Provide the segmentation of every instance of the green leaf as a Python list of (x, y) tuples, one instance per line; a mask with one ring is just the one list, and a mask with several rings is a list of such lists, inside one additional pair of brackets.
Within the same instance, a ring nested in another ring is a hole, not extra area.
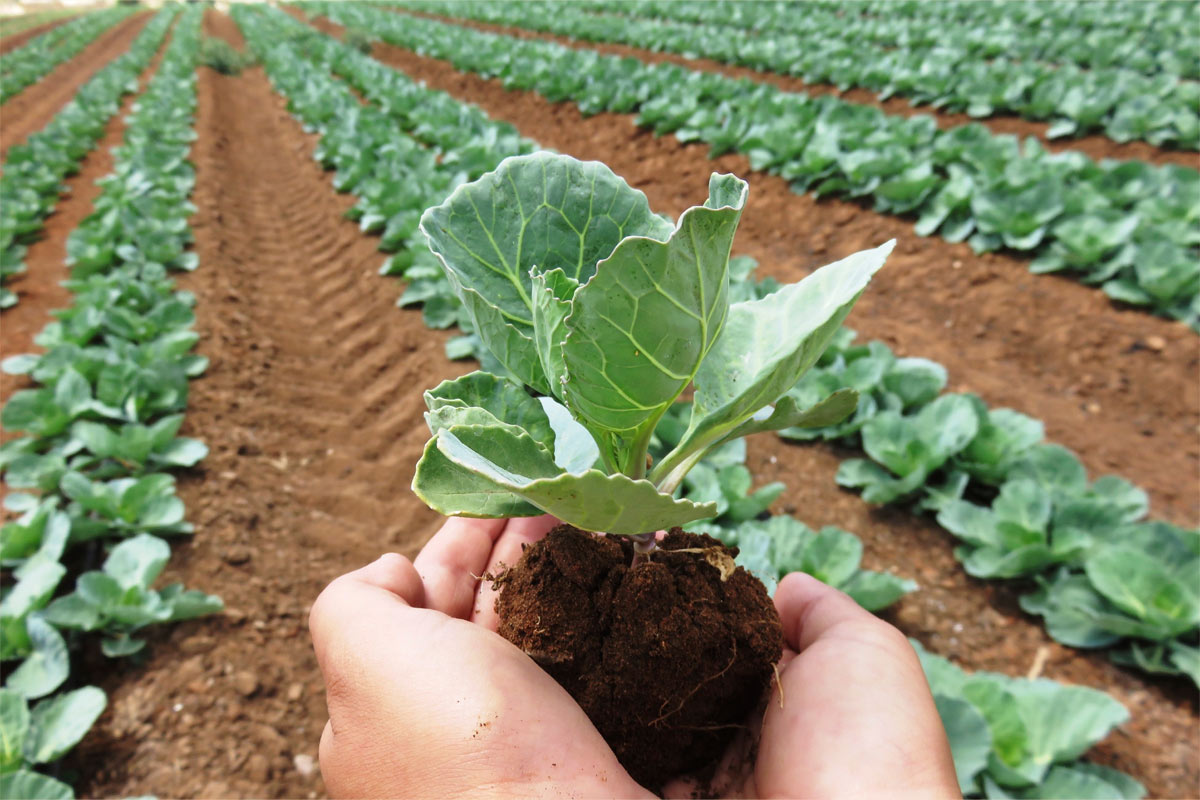
[(0, 602), (0, 616), (6, 617), (19, 618), (36, 609), (43, 607), (66, 572), (66, 568), (55, 561), (38, 559), (26, 563), (21, 569), (16, 584), (9, 589)]
[(775, 431), (790, 428), (822, 428), (838, 424), (855, 412), (860, 393), (852, 389), (840, 389), (806, 410), (798, 407), (796, 398), (789, 394), (782, 396), (765, 416), (762, 412), (769, 409), (761, 410), (726, 437), (726, 441), (765, 431)]
[(1007, 688), (1004, 682), (996, 680), (994, 676), (987, 673), (975, 673), (962, 686), (963, 697), (973, 704), (987, 720), (991, 733), (994, 756), (1010, 767), (1020, 764), (1027, 746), (1028, 735), (1016, 698)]
[(588, 430), (574, 419), (566, 408), (550, 397), (540, 397), (539, 400), (554, 432), (554, 459), (556, 464), (567, 472), (576, 473), (593, 468), (600, 457), (598, 446)]
[(70, 672), (70, 664), (66, 644), (61, 635), (48, 623), (35, 614), (26, 618), (26, 628), (33, 650), (18, 667), (8, 675), (4, 686), (30, 699), (42, 697), (57, 689), (67, 678)]
[(175, 439), (162, 449), (156, 453), (156, 460), (162, 464), (179, 467), (192, 467), (208, 455), (208, 448), (202, 441), (184, 437)]
[(1077, 758), (1093, 745), (1108, 735), (1112, 728), (1128, 720), (1130, 714), (1121, 704), (1103, 692), (1086, 687), (1065, 685), (1045, 679), (1031, 680), (1009, 680), (1009, 691), (1015, 696), (1028, 736), (1027, 755), (1018, 769), (1035, 783), (1040, 781), (1050, 765)]
[(758, 411), (780, 399), (820, 357), (866, 285), (894, 248), (893, 240), (877, 248), (861, 252), (817, 270), (798, 283), (788, 285), (762, 299), (731, 305), (724, 332), (710, 351), (695, 378), (694, 410), (689, 429), (676, 450), (682, 457), (664, 459), (653, 479), (660, 480), (685, 457), (719, 440)]
[[(458, 408), (477, 408), (485, 410), (502, 423), (519, 427), (525, 431), (536, 441), (548, 448), (554, 444), (554, 432), (544, 409), (537, 399), (529, 395), (523, 386), (511, 380), (482, 371), (475, 371), (456, 379), (444, 381), (432, 390), (426, 392), (424, 397), (427, 408), (433, 412), (445, 407)], [(431, 427), (431, 432), (438, 432)]]
[(861, 561), (863, 549), (861, 540), (845, 531), (832, 526), (826, 526), (821, 529), (810, 542), (805, 553), (805, 571), (822, 581), (832, 586), (839, 587), (851, 578), (858, 569)]
[(550, 389), (534, 348), (530, 271), (559, 269), (581, 284), (591, 278), (599, 261), (609, 256), (623, 238), (634, 235), (665, 239), (671, 230), (670, 224), (652, 213), (644, 194), (629, 187), (605, 165), (545, 152), (505, 159), (496, 170), (455, 189), (446, 201), (425, 211), (419, 224), (432, 252), (439, 258), (453, 289), (468, 310), (484, 343), (518, 378), (538, 388)]
[(106, 694), (98, 687), (88, 686), (47, 699), (32, 709), (30, 733), (24, 747), (26, 758), (35, 763), (47, 763), (59, 759), (80, 741), (106, 707)]
[(594, 431), (640, 431), (655, 424), (666, 409), (691, 382), (720, 335), (728, 313), (728, 258), (749, 187), (735, 176), (714, 174), (710, 179), (707, 204), (687, 209), (666, 242), (639, 236), (624, 238), (609, 256), (597, 265), (595, 274), (574, 294), (562, 349), (567, 376), (563, 394), (568, 407)]
[(548, 271), (539, 273), (535, 271), (531, 278), (531, 295), (535, 346), (552, 392), (558, 399), (563, 397), (567, 371), (563, 353), (563, 344), (568, 332), (565, 321), (572, 309), (571, 301), (580, 284), (559, 268)]
[(11, 772), (21, 766), (23, 761), (22, 745), (30, 725), (30, 714), (27, 701), (22, 694), (8, 689), (0, 689), (0, 774)]
[(123, 588), (127, 589), (132, 587), (147, 588), (161, 572), (170, 557), (170, 546), (160, 538), (144, 533), (121, 542), (111, 551), (103, 566), (104, 572), (119, 582)]
[(105, 424), (86, 421), (76, 421), (71, 429), (71, 435), (85, 446), (89, 451), (98, 456), (103, 457), (110, 457), (116, 452), (119, 440), (119, 436)]
[(463, 426), (444, 430), (435, 437), (437, 448), (446, 458), (477, 476), (488, 480), (500, 491), (514, 494), (564, 522), (584, 530), (623, 534), (644, 533), (715, 516), (715, 504), (699, 505), (660, 493), (648, 481), (632, 479), (622, 474), (607, 475), (597, 470), (574, 474), (566, 473), (525, 434), (515, 434), (510, 430), (495, 427)]
[(934, 694), (935, 704), (949, 740), (960, 789), (966, 795), (973, 790), (977, 777), (987, 766), (988, 755), (991, 750), (991, 734), (986, 720), (973, 705), (965, 700), (940, 694)]
[(67, 784), (45, 775), (29, 770), (24, 769), (0, 775), (0, 797), (9, 798), (20, 798), (24, 800), (74, 800), (75, 796), (73, 789)]
[(900, 398), (902, 410), (930, 402), (945, 388), (948, 377), (945, 367), (935, 362), (920, 358), (902, 358), (897, 360), (883, 377), (883, 385), (885, 389)]
[(887, 608), (906, 594), (915, 591), (919, 588), (917, 582), (887, 573), (883, 573), (866, 570), (859, 570), (847, 581), (838, 587), (865, 609), (874, 612)]
[(1117, 770), (1084, 762), (1053, 767), (1045, 779), (1030, 796), (1049, 799), (1067, 797), (1083, 800), (1138, 800), (1145, 796), (1145, 788), (1133, 778)]
[(439, 436), (429, 439), (418, 463), (412, 485), (413, 492), (432, 509), (444, 515), (483, 518), (505, 518), (537, 516), (543, 512), (510, 491), (498, 486), (488, 478), (475, 473), (447, 458), (438, 447)]
[(1132, 547), (1115, 546), (1096, 549), (1085, 561), (1085, 571), (1093, 586), (1111, 602), (1124, 611), (1159, 628), (1162, 635), (1153, 638), (1169, 638), (1195, 627), (1200, 621), (1200, 596), (1195, 579), (1200, 563), (1194, 558), (1182, 563), (1168, 564)]

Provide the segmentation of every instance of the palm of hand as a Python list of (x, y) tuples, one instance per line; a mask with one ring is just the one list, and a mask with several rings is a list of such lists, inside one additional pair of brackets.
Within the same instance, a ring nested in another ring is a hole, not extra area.
[[(436, 796), (479, 795), (611, 797), (652, 796), (630, 778), (581, 709), (560, 686), (514, 646), (496, 635), (495, 592), (477, 577), (518, 561), (523, 545), (541, 538), (556, 521), (541, 518), (512, 521), (450, 519), (413, 562), (391, 555), (333, 582), (314, 606), (310, 622), (327, 689), (330, 719), (321, 740), (321, 769), (331, 796)], [(953, 796), (957, 791), (945, 737), (913, 651), (897, 631), (858, 608), (851, 600), (806, 576), (791, 576), (780, 585), (776, 598), (789, 644), (800, 649), (800, 657), (789, 649), (780, 665), (783, 703), (776, 687), (761, 723), (758, 759), (752, 764), (745, 757), (747, 738), (734, 743), (714, 783), (725, 796), (896, 796), (910, 782), (921, 796)], [(665, 788), (668, 796), (686, 796), (693, 787), (680, 781)]]

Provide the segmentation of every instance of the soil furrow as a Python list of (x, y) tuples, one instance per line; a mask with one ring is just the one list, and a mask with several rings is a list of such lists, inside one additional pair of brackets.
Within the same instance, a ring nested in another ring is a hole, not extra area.
[(23, 46), (34, 38), (49, 31), (70, 20), (75, 19), (77, 15), (69, 15), (45, 22), (3, 38), (0, 42), (0, 54), (7, 54)]
[(127, 51), (133, 41), (153, 15), (149, 13), (140, 13), (132, 16), (105, 32), (75, 57), (59, 65), (47, 75), (6, 102), (0, 110), (4, 121), (0, 129), (0, 163), (4, 160), (10, 147), (23, 142), (32, 134), (42, 129), (75, 95), (79, 88), (110, 62)]
[(940, 128), (946, 129), (974, 122), (983, 123), (995, 134), (1013, 134), (1023, 139), (1030, 136), (1037, 137), (1049, 151), (1059, 152), (1072, 150), (1082, 152), (1094, 159), (1140, 160), (1155, 164), (1173, 163), (1195, 168), (1199, 159), (1195, 152), (1160, 148), (1143, 141), (1120, 143), (1101, 134), (1094, 134), (1076, 138), (1049, 138), (1045, 135), (1050, 123), (1028, 120), (1016, 115), (998, 114), (978, 119), (963, 113), (940, 111), (927, 105), (913, 105), (907, 98), (896, 96), (881, 101), (876, 92), (861, 88), (842, 90), (831, 84), (809, 84), (799, 78), (729, 64), (706, 58), (691, 58), (671, 53), (658, 53), (642, 48), (622, 44), (581, 41), (565, 36), (534, 31), (519, 27), (486, 23), (406, 9), (393, 9), (398, 13), (411, 14), (480, 30), (524, 38), (552, 41), (577, 49), (589, 49), (613, 55), (633, 57), (649, 63), (671, 62), (692, 69), (723, 74), (774, 85), (786, 91), (814, 95), (834, 94), (849, 102), (877, 107), (888, 113), (909, 117), (917, 115), (933, 116)]
[[(400, 287), (374, 274), (381, 259), (374, 241), (342, 216), (351, 199), (334, 194), (329, 177), (310, 157), (315, 138), (304, 134), (257, 68), (236, 78), (200, 71), (195, 229), (201, 268), (180, 278), (181, 287), (196, 292), (200, 352), (212, 358), (208, 373), (192, 385), (186, 433), (205, 439), (211, 451), (202, 468), (182, 481), (181, 494), (198, 531), (194, 541), (177, 548), (167, 576), (222, 595), (229, 609), (224, 617), (177, 625), (156, 634), (147, 666), (127, 676), (109, 670), (100, 681), (110, 693), (110, 709), (74, 759), (88, 779), (80, 788), (82, 795), (113, 795), (303, 797), (323, 792), (318, 772), (307, 770), (326, 717), (321, 683), (306, 630), (306, 610), (326, 582), (392, 548), (413, 556), (440, 520), (407, 490), (426, 435), (419, 390), (469, 369), (443, 359), (442, 336), (425, 330), (419, 314), (403, 314), (393, 306)], [(370, 463), (380, 453), (395, 454), (395, 471)], [(209, 28), (233, 39), (210, 13)]]
[[(915, 236), (907, 220), (871, 212), (856, 204), (793, 193), (783, 179), (751, 171), (747, 159), (734, 153), (709, 161), (705, 144), (682, 145), (672, 136), (657, 137), (633, 127), (630, 115), (602, 114), (585, 119), (571, 103), (552, 104), (537, 94), (505, 90), (498, 82), (458, 71), (448, 63), (380, 43), (374, 51), (378, 59), (509, 122), (542, 145), (579, 157), (603, 161), (649, 197), (652, 207), (676, 215), (706, 195), (708, 176), (714, 170), (748, 176), (753, 188), (733, 251), (758, 258), (761, 273), (793, 282), (819, 266), (891, 238), (900, 240), (897, 249), (847, 322), (865, 337), (884, 340), (901, 355), (932, 358), (949, 368), (951, 390), (977, 392), (992, 406), (1011, 407), (1045, 421), (1047, 437), (1076, 451), (1094, 475), (1114, 472), (1138, 483), (1150, 493), (1154, 513), (1182, 524), (1195, 524), (1200, 494), (1195, 477), (1200, 469), (1200, 389), (1195, 378), (1200, 365), (1200, 340), (1186, 326), (1113, 305), (1103, 294), (1070, 278), (1030, 274), (1024, 261), (999, 253), (976, 255), (968, 245)], [(340, 28), (323, 19), (316, 26), (335, 35)]]
[[(125, 116), (156, 70), (169, 40), (169, 36), (139, 79), (139, 89), (125, 98), (120, 110), (109, 120), (103, 136), (81, 162), (79, 172), (64, 181), (65, 191), (61, 194), (55, 211), (46, 221), (41, 238), (28, 246), (25, 258), (26, 271), (12, 278), (10, 286), (20, 297), (19, 304), (2, 312), (3, 334), (0, 338), (0, 356), (36, 351), (33, 338), (50, 320), (50, 311), (70, 305), (72, 295), (58, 283), (70, 275), (65, 265), (67, 237), (93, 209), (93, 203), (102, 191), (95, 181), (111, 173), (114, 163), (111, 150), (122, 142), (125, 129)], [(0, 373), (0, 406), (16, 391), (32, 384), (24, 377)], [(137, 23), (134, 34), (142, 27), (144, 20)]]

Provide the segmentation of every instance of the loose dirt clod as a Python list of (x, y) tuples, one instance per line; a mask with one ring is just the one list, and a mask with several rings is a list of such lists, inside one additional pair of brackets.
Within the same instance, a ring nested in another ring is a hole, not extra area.
[[(733, 554), (710, 537), (673, 530), (660, 542), (650, 561), (631, 568), (632, 544), (624, 538), (594, 536), (560, 525), (541, 541), (527, 548), (497, 600), (501, 634), (528, 653), (578, 701), (634, 779), (655, 790), (669, 779), (713, 766), (769, 687), (784, 642), (778, 616), (762, 583), (741, 568), (725, 571), (710, 562), (732, 563)], [(724, 558), (707, 558), (718, 549)]]

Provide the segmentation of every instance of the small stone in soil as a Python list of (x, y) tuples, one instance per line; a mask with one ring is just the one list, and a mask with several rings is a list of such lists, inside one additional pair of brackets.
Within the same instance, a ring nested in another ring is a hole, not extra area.
[(297, 771), (302, 777), (309, 777), (315, 772), (316, 766), (314, 758), (310, 755), (306, 754), (297, 754), (294, 758), (294, 764)]
[(303, 696), (304, 690), (303, 684), (299, 683), (292, 683), (287, 690), (287, 699), (290, 701), (297, 701)]
[(224, 549), (221, 555), (224, 561), (232, 565), (240, 565), (249, 562), (252, 556), (250, 548), (238, 545), (234, 545)]
[(233, 679), (233, 684), (236, 690), (244, 696), (248, 697), (254, 694), (260, 686), (257, 677), (252, 673), (248, 671), (237, 672)]

